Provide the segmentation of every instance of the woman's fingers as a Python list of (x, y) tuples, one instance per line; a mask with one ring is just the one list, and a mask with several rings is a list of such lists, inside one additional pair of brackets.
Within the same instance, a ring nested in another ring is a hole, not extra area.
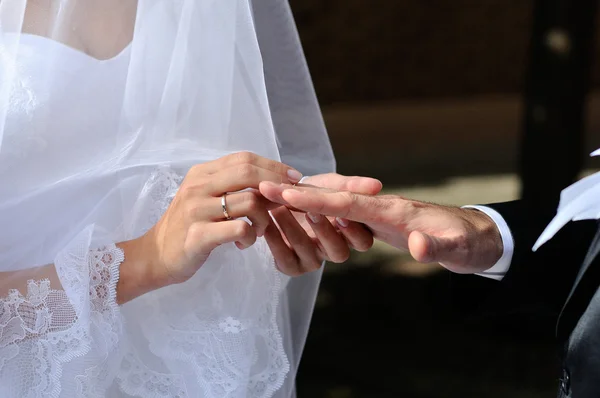
[(250, 152), (240, 152), (225, 156), (214, 161), (195, 166), (191, 171), (197, 175), (210, 175), (218, 173), (225, 169), (236, 167), (255, 166), (272, 172), (280, 176), (282, 180), (287, 182), (296, 183), (302, 179), (302, 174), (293, 168), (280, 162), (263, 157)]
[(280, 206), (269, 201), (260, 195), (257, 191), (251, 190), (230, 194), (225, 194), (224, 197), (214, 198), (207, 199), (202, 206), (195, 207), (196, 212), (193, 216), (198, 219), (202, 219), (216, 221), (222, 221), (227, 219), (223, 207), (223, 202), (230, 218), (234, 219), (246, 217), (250, 220), (258, 236), (263, 236), (267, 227), (272, 221), (268, 211)]
[(306, 218), (314, 233), (316, 238), (320, 243), (321, 249), (329, 260), (336, 263), (341, 263), (346, 261), (350, 255), (350, 251), (348, 243), (340, 233), (336, 229), (327, 218), (317, 214), (307, 213)]
[(203, 186), (203, 190), (209, 194), (214, 196), (218, 196), (228, 192), (234, 192), (250, 188), (258, 189), (260, 182), (267, 181), (278, 183), (288, 183), (289, 179), (288, 177), (274, 171), (250, 164), (243, 164), (225, 168), (213, 174)]
[(298, 255), (304, 271), (313, 271), (320, 268), (323, 258), (319, 258), (315, 244), (288, 209), (284, 207), (279, 207), (271, 212), (280, 229), (286, 238), (292, 248)]
[(244, 220), (230, 220), (230, 221), (203, 223), (196, 223), (190, 226), (185, 242), (186, 254), (191, 258), (201, 258), (209, 255), (212, 250), (219, 246), (228, 243), (235, 242), (239, 249), (244, 249), (250, 247), (256, 242), (257, 236), (254, 229)]
[[(279, 269), (283, 272), (289, 275), (299, 275), (303, 273), (313, 271), (320, 268), (323, 258), (320, 257), (315, 243), (307, 234), (287, 208), (280, 207), (272, 211), (272, 215), (278, 226), (272, 225), (268, 227), (265, 236), (275, 258)], [(283, 235), (288, 243), (285, 243)]]
[(345, 219), (337, 218), (336, 221), (339, 231), (344, 237), (348, 244), (357, 251), (363, 252), (367, 251), (372, 247), (374, 242), (373, 233), (363, 224), (351, 221)]
[(264, 236), (274, 258), (277, 268), (283, 273), (290, 276), (299, 276), (304, 272), (301, 266), (299, 257), (288, 245), (281, 234), (280, 230), (275, 223), (271, 223), (267, 228)]

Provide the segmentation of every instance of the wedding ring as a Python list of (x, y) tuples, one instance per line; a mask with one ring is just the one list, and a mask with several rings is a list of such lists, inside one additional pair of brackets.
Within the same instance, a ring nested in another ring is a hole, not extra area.
[(227, 193), (223, 194), (221, 198), (221, 202), (222, 210), (223, 214), (227, 220), (232, 220), (232, 218), (229, 214), (227, 210), (226, 199)]

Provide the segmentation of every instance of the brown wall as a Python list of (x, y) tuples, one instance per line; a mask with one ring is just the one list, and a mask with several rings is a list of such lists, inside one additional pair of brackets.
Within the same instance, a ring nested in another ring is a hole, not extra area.
[[(526, 61), (534, 0), (290, 0), (292, 5), (318, 94), (323, 105), (341, 102), (356, 102), (464, 96), (483, 94), (518, 93), (521, 88)], [(594, 85), (600, 86), (600, 67), (594, 67)], [(600, 54), (600, 40), (597, 40), (597, 53)]]
[[(512, 172), (516, 171), (521, 120), (521, 93), (527, 60), (534, 0), (291, 0), (303, 44), (337, 157), (339, 170), (344, 173), (375, 175), (391, 182), (410, 183), (468, 173)], [(590, 107), (589, 149), (600, 146), (600, 104), (597, 95)], [(593, 88), (600, 89), (600, 61), (593, 68)], [(596, 53), (600, 54), (600, 40), (596, 40)]]

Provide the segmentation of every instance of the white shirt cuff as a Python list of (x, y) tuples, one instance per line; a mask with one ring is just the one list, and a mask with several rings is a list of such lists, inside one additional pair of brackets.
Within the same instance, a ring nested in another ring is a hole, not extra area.
[(501, 257), (494, 266), (480, 273), (476, 274), (477, 275), (497, 280), (502, 280), (508, 270), (509, 270), (514, 251), (514, 241), (510, 230), (505, 220), (498, 212), (491, 208), (484, 206), (463, 206), (463, 208), (470, 208), (479, 210), (489, 216), (496, 224), (499, 230), (503, 244), (503, 253)]

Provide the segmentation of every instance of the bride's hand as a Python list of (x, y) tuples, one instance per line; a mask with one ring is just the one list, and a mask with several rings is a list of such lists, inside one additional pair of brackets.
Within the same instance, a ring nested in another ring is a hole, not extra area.
[[(136, 242), (138, 254), (143, 254), (147, 277), (152, 281), (150, 289), (185, 281), (194, 275), (207, 259), (213, 249), (225, 243), (235, 242), (238, 248), (244, 249), (254, 244), (257, 238), (263, 235), (272, 221), (268, 211), (275, 206), (255, 190), (239, 191), (257, 187), (261, 181), (297, 183), (302, 176), (299, 172), (284, 164), (249, 153), (236, 153), (214, 161), (192, 167), (185, 178), (171, 204), (158, 223)], [(227, 219), (222, 208), (222, 195), (226, 195), (226, 209), (230, 219)], [(240, 218), (247, 217), (253, 224), (251, 225)]]
[[(324, 217), (318, 214), (307, 214), (290, 210), (283, 206), (270, 211), (278, 225), (273, 224), (268, 227), (265, 236), (279, 269), (283, 272), (290, 275), (297, 275), (319, 269), (323, 261), (330, 261), (340, 263), (348, 259), (351, 247), (361, 252), (367, 250), (373, 245), (373, 235), (363, 224)], [(364, 177), (348, 177), (333, 173), (307, 177), (302, 183), (317, 186), (334, 187), (339, 190), (344, 190), (367, 195), (375, 195), (381, 191), (382, 185), (378, 180)], [(279, 184), (271, 184), (265, 182), (260, 185), (260, 192), (270, 199), (281, 203), (277, 196)]]

